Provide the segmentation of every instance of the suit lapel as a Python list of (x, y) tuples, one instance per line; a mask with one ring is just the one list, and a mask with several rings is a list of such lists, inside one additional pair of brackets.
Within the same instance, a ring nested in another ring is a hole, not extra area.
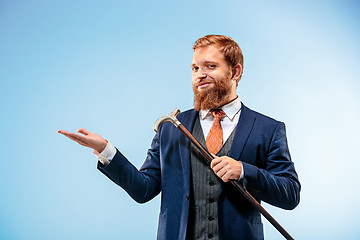
[[(191, 142), (185, 136), (180, 133), (182, 135), (180, 138), (179, 153), (180, 151), (180, 158), (183, 170), (184, 178), (184, 189), (186, 189), (190, 192), (190, 152)], [(194, 110), (190, 110), (192, 111), (187, 114), (183, 116), (185, 117), (179, 119), (186, 129), (191, 133), (197, 116), (198, 116), (198, 112)]]
[(251, 114), (251, 110), (249, 109), (244, 105), (243, 104), (238, 124), (236, 130), (234, 138), (229, 155), (229, 157), (230, 157), (236, 160), (240, 160), (242, 154), (246, 143), (249, 137), (254, 125), (256, 118)]

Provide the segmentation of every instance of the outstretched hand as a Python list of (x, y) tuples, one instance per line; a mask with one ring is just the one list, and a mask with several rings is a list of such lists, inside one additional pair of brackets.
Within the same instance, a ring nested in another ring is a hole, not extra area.
[[(100, 135), (93, 133), (90, 132), (83, 128), (77, 129), (77, 133), (68, 132), (64, 130), (58, 130), (58, 133), (62, 134), (81, 145), (88, 147), (93, 149), (99, 153), (103, 151), (105, 148), (107, 144), (107, 140), (103, 139)], [(82, 134), (77, 134), (80, 133)]]

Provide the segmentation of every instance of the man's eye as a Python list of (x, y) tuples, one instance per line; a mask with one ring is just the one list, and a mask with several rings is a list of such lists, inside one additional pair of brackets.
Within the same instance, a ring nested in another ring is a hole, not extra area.
[(208, 68), (212, 69), (216, 67), (216, 65), (211, 64), (207, 66), (209, 67)]
[(197, 67), (192, 67), (192, 71), (196, 71), (200, 68)]

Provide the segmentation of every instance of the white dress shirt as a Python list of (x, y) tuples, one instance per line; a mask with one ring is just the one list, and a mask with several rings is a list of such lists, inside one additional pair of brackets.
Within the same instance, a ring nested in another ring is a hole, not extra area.
[[(227, 139), (228, 139), (232, 132), (236, 127), (240, 116), (242, 103), (238, 97), (236, 99), (229, 103), (225, 105), (221, 108), (226, 115), (221, 119), (220, 123), (223, 130), (223, 142), (225, 143)], [(211, 114), (210, 110), (200, 110), (199, 115), (200, 119), (200, 123), (202, 128), (205, 140), (212, 126), (214, 119), (213, 115)], [(109, 141), (104, 150), (100, 154), (95, 153), (100, 162), (105, 165), (109, 164), (117, 152), (115, 148)], [(243, 179), (244, 171), (243, 170), (239, 179)]]
[[(241, 102), (238, 97), (236, 99), (229, 103), (225, 105), (221, 108), (224, 112), (226, 115), (221, 119), (220, 124), (222, 128), (223, 132), (223, 142), (225, 143), (227, 139), (228, 139), (232, 132), (236, 127), (238, 122), (241, 110)], [(199, 114), (200, 118), (200, 122), (203, 132), (205, 139), (206, 139), (209, 132), (212, 126), (214, 119), (213, 115), (211, 114), (210, 110), (200, 110)]]

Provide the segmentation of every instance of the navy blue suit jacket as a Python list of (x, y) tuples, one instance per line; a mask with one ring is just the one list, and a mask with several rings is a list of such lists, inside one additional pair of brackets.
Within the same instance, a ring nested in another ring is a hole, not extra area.
[[(185, 239), (189, 215), (190, 189), (190, 141), (171, 123), (167, 122), (162, 125), (153, 140), (145, 161), (139, 171), (118, 151), (112, 161), (105, 167), (99, 164), (98, 168), (113, 181), (124, 189), (136, 201), (142, 203), (149, 201), (161, 192), (161, 204), (158, 228), (158, 239)], [(285, 209), (293, 209), (299, 203), (300, 193), (300, 184), (289, 153), (286, 136), (284, 123), (275, 120), (251, 110), (243, 105), (229, 156), (234, 159), (243, 162), (244, 176), (243, 184), (258, 201), (264, 201), (275, 206)], [(218, 211), (219, 237), (224, 240), (239, 239), (263, 239), (263, 229), (259, 212), (255, 209), (228, 183), (223, 183), (218, 197)], [(198, 113), (194, 110), (189, 110), (178, 115), (179, 121), (191, 132)]]

